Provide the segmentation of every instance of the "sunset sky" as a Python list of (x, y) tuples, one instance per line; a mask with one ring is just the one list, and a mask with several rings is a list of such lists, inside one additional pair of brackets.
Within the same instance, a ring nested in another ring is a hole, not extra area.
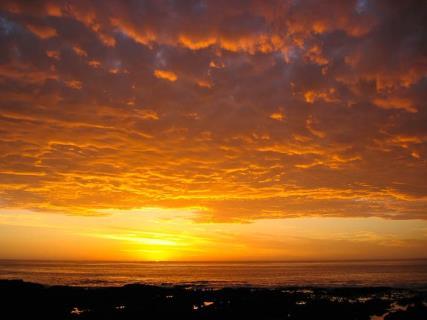
[(20, 259), (175, 260), (284, 260), (414, 258), (427, 257), (427, 2), (414, 0), (328, 0), (258, 0), (22, 1), (0, 1), (0, 258)]

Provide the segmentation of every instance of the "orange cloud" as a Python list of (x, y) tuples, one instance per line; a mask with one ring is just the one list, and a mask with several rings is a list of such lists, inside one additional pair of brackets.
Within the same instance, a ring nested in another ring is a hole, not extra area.
[(178, 78), (176, 74), (174, 72), (166, 70), (160, 70), (156, 69), (153, 74), (154, 74), (154, 76), (160, 79), (164, 79), (173, 82), (175, 82)]
[(82, 84), (81, 81), (75, 80), (70, 80), (65, 82), (66, 86), (73, 89), (80, 89), (82, 88)]
[(79, 46), (75, 46), (74, 45), (73, 50), (76, 54), (80, 56), (85, 57), (87, 56), (87, 52), (80, 47)]
[(188, 48), (193, 50), (197, 50), (207, 48), (215, 44), (216, 44), (217, 40), (214, 38), (210, 38), (199, 40), (194, 40), (189, 37), (184, 35), (180, 35), (178, 39), (179, 43)]
[(408, 112), (415, 113), (417, 112), (417, 108), (413, 105), (412, 101), (408, 99), (393, 97), (389, 97), (387, 98), (376, 98), (373, 100), (373, 104), (381, 108), (386, 109), (402, 109)]
[(34, 34), (40, 38), (43, 39), (48, 39), (57, 36), (57, 31), (53, 27), (47, 26), (37, 25), (31, 24), (27, 24), (27, 28)]
[(198, 86), (205, 88), (212, 88), (213, 84), (208, 81), (204, 80), (197, 80), (196, 82)]
[(313, 91), (308, 91), (304, 93), (304, 98), (306, 102), (311, 104), (315, 101), (316, 93)]
[(274, 120), (281, 121), (282, 121), (286, 118), (284, 114), (281, 112), (275, 112), (271, 114), (270, 113), (270, 118)]
[(60, 59), (60, 52), (55, 50), (48, 50), (46, 53), (46, 55), (50, 58), (58, 60)]
[(96, 60), (90, 60), (89, 62), (88, 60), (88, 65), (94, 68), (99, 68), (101, 66), (101, 62)]
[[(378, 217), (396, 219), (426, 219), (427, 198), (425, 157), (427, 153), (425, 100), (427, 68), (422, 48), (425, 41), (424, 18), (415, 2), (373, 2), (362, 11), (351, 1), (334, 1), (321, 6), (313, 2), (277, 3), (268, 1), (222, 4), (214, 0), (206, 6), (176, 3), (171, 6), (154, 0), (142, 8), (139, 2), (108, 1), (100, 8), (97, 2), (75, 2), (65, 5), (44, 2), (32, 7), (26, 1), (1, 2), (1, 29), (3, 58), (0, 64), (0, 149), (0, 206), (86, 215), (99, 215), (112, 208), (128, 209), (151, 206), (165, 208), (196, 208), (195, 221), (247, 222), (262, 219), (315, 216), (358, 217)], [(389, 31), (393, 29), (393, 42), (389, 41)]]
[(156, 111), (150, 110), (135, 110), (137, 115), (143, 119), (154, 120), (159, 120), (159, 116)]
[(316, 101), (320, 100), (331, 103), (334, 102), (339, 102), (338, 98), (336, 98), (336, 92), (335, 88), (329, 88), (329, 89), (316, 92), (317, 91), (310, 90), (305, 92), (304, 94), (304, 98), (307, 103), (312, 104)]

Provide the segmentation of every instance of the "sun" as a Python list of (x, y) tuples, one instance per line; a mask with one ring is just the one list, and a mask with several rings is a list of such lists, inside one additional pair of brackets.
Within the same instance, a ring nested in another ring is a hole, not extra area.
[(167, 248), (143, 248), (145, 249), (135, 250), (133, 251), (134, 255), (140, 260), (146, 261), (159, 262), (172, 261), (177, 260), (177, 259), (179, 255), (175, 250), (171, 250)]

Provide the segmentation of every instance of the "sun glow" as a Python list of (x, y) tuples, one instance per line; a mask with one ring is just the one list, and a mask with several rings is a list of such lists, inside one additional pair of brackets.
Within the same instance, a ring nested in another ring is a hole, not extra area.
[(399, 221), (374, 218), (312, 218), (268, 219), (258, 220), (251, 223), (201, 223), (196, 220), (200, 211), (193, 209), (180, 209), (145, 208), (130, 210), (108, 210), (97, 216), (67, 216), (58, 214), (11, 210), (4, 210), (0, 216), (0, 242), (10, 244), (1, 248), (1, 253), (4, 258), (57, 259), (172, 261), (209, 260), (266, 260), (337, 259), (404, 257), (416, 257), (422, 255), (427, 243), (427, 222), (420, 220)]

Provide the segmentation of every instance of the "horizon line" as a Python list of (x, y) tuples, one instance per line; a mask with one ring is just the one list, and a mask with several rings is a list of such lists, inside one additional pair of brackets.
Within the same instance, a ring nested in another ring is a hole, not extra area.
[(320, 263), (347, 262), (381, 262), (404, 261), (420, 261), (427, 260), (427, 257), (419, 257), (417, 258), (377, 258), (355, 259), (307, 259), (285, 260), (281, 259), (275, 260), (207, 260), (102, 260), (80, 259), (19, 259), (0, 258), (0, 262), (53, 262), (76, 263), (80, 262), (89, 263), (165, 263)]

